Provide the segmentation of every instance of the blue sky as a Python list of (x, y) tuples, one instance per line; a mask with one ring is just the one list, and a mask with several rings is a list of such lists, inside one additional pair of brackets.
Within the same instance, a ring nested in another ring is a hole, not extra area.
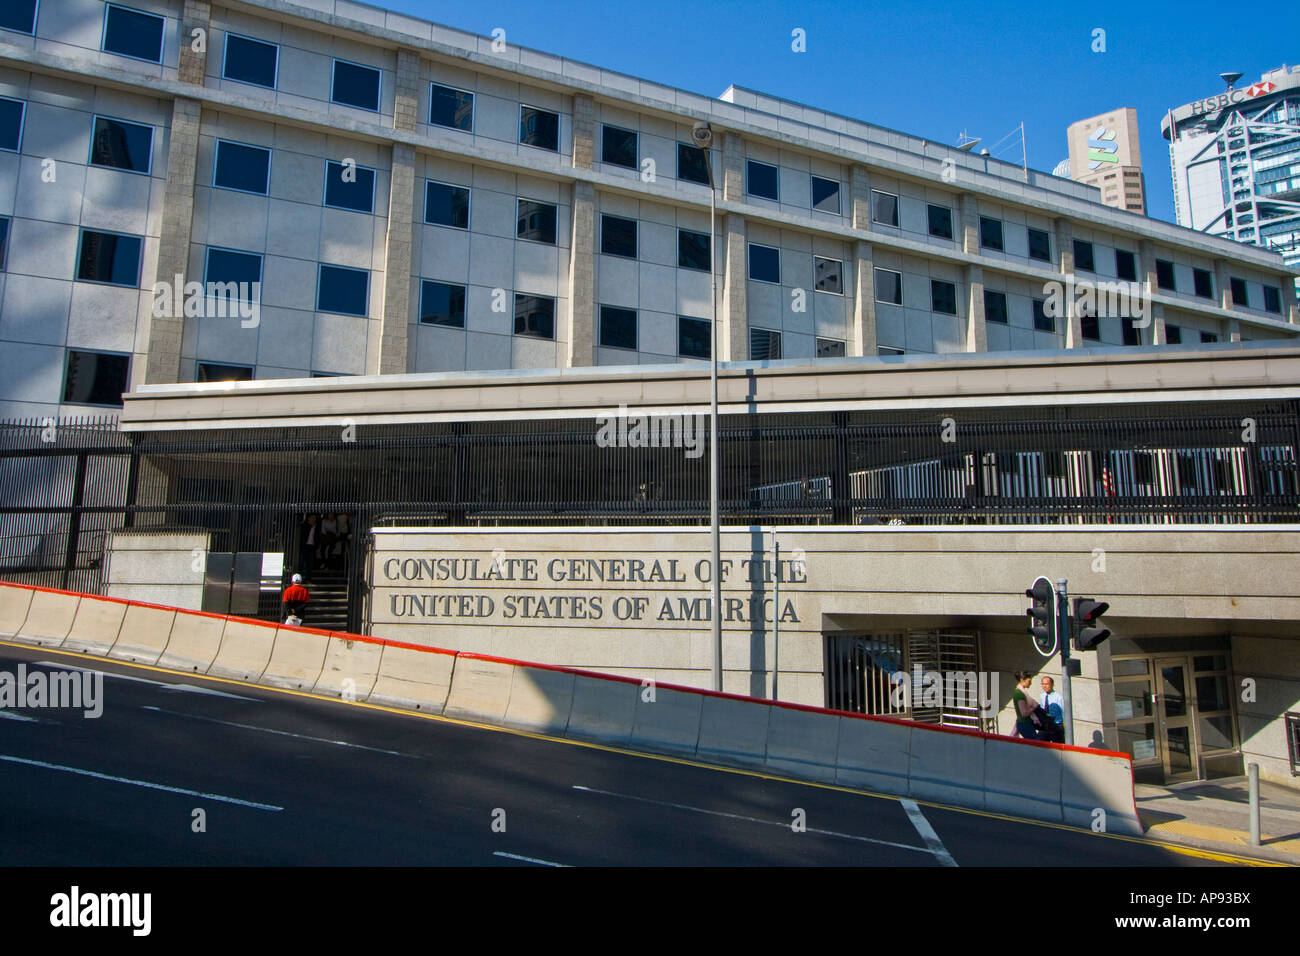
[[(1300, 64), (1300, 5), (1291, 0), (1263, 4), (1130, 1), (1077, 5), (979, 0), (958, 5), (934, 3), (793, 2), (718, 0), (631, 2), (624, 0), (476, 0), (472, 3), (432, 3), (425, 0), (382, 0), (377, 5), (484, 35), (501, 26), (511, 42), (712, 96), (734, 83), (949, 144), (963, 128), (990, 146), (1024, 122), (1030, 167), (1049, 171), (1067, 155), (1065, 131), (1069, 123), (1125, 105), (1137, 108), (1150, 215), (1174, 220), (1167, 147), (1158, 127), (1166, 109), (1221, 92), (1220, 71), (1241, 70), (1244, 84), (1282, 63)], [(791, 51), (791, 30), (806, 30), (807, 52)], [(1091, 51), (1093, 28), (1105, 29), (1106, 52)], [(1019, 162), (1019, 142), (994, 154)], [(1256, 25), (1243, 32), (1243, 19)]]

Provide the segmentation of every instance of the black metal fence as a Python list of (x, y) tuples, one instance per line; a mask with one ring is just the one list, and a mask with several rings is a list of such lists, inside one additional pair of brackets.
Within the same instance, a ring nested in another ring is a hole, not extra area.
[[(294, 555), (304, 514), (348, 513), (356, 530), (378, 525), (703, 524), (709, 513), (707, 442), (691, 443), (692, 428), (703, 438), (708, 419), (702, 415), (685, 433), (632, 424), (612, 433), (597, 419), (443, 423), (339, 429), (273, 429), (121, 434), (112, 419), (0, 422), (0, 578), (97, 591), (106, 535), (118, 527), (205, 530), (215, 551), (280, 551)], [(727, 523), (907, 524), (1288, 523), (1300, 521), (1300, 407), (1290, 400), (1154, 405), (1073, 406), (724, 416), (721, 422), (720, 509)]]

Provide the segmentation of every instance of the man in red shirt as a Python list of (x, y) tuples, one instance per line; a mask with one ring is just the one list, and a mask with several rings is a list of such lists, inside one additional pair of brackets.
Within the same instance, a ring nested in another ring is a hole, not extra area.
[(301, 574), (295, 573), (292, 577), (292, 583), (284, 592), (282, 598), (283, 618), (296, 617), (300, 623), (303, 618), (309, 599), (309, 591), (303, 586)]

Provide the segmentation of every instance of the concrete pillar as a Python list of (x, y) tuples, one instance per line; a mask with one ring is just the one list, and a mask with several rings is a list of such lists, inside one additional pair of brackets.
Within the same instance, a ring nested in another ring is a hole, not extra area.
[(744, 192), (745, 159), (743, 138), (736, 133), (726, 133), (723, 138), (723, 199), (729, 201), (744, 202)]
[(1215, 280), (1217, 287), (1219, 305), (1226, 310), (1233, 310), (1234, 302), (1228, 266), (1225, 260), (1215, 260)]
[(1115, 750), (1119, 750), (1114, 705), (1110, 644), (1104, 641), (1095, 651), (1081, 652), (1075, 655), (1081, 662), (1081, 674), (1072, 678), (1071, 687), (1074, 744), (1078, 746)]
[(1300, 324), (1300, 304), (1297, 300), (1296, 279), (1291, 276), (1284, 276), (1281, 280), (1282, 317), (1291, 324)]
[[(1059, 252), (1060, 270), (1063, 280), (1072, 278), (1075, 270), (1072, 226), (1069, 220), (1064, 218), (1057, 218), (1054, 222), (1054, 236)], [(1064, 331), (1066, 349), (1084, 346), (1080, 319), (1071, 296), (1066, 295), (1062, 307), (1065, 315), (1056, 317), (1057, 326)]]
[(573, 141), (572, 146), (573, 164), (574, 168), (594, 169), (595, 119), (594, 100), (586, 94), (575, 94), (573, 104)]
[[(207, 0), (185, 0), (181, 18), (178, 78), (181, 82), (204, 86), (209, 46), (212, 41), (210, 26), (211, 3)], [(202, 30), (203, 42), (203, 52), (196, 52), (194, 48), (195, 38), (194, 30)]]
[(850, 186), (851, 220), (853, 229), (866, 230), (871, 230), (870, 180), (868, 171), (864, 167), (855, 166), (851, 168)]
[(411, 294), (414, 193), (415, 189), (414, 148), (403, 143), (393, 147), (384, 279), (384, 297), (380, 323), (378, 353), (367, 369), (370, 374), (401, 374), (408, 372), (408, 355), (411, 318)]
[(420, 56), (415, 52), (399, 49), (395, 82), (394, 130), (414, 133), (417, 128), (421, 81), (420, 70)]
[(979, 219), (977, 200), (970, 194), (960, 194), (958, 205), (958, 234), (960, 238), (962, 250), (967, 253), (976, 255), (980, 254)]
[(876, 356), (877, 340), (874, 286), (874, 259), (872, 246), (864, 242), (857, 242), (854, 255), (855, 269), (854, 312), (849, 337), (848, 354), (854, 356)]
[(144, 384), (173, 383), (179, 382), (183, 328), (183, 311), (179, 305), (188, 273), (193, 219), (197, 155), (201, 116), (200, 102), (177, 97), (173, 102), (167, 167), (155, 281), (173, 284), (174, 315), (151, 315)]
[(1158, 305), (1152, 305), (1151, 345), (1163, 345), (1168, 344), (1167, 340), (1163, 307)]
[(575, 182), (573, 186), (572, 207), (572, 236), (569, 268), (570, 310), (567, 347), (562, 350), (566, 365), (573, 367), (592, 366), (595, 362), (595, 352), (597, 337), (595, 291), (595, 250), (596, 238), (594, 185), (586, 182)]
[(1227, 335), (1228, 341), (1235, 342), (1240, 342), (1242, 339), (1239, 320), (1235, 319), (1230, 319), (1227, 323)]
[(1138, 258), (1138, 279), (1144, 286), (1147, 293), (1155, 295), (1158, 291), (1158, 284), (1155, 249), (1154, 244), (1148, 240), (1140, 240)]
[(966, 352), (988, 352), (983, 276), (982, 267), (969, 265), (965, 269), (965, 282), (969, 292), (967, 315), (966, 342)]
[(747, 254), (746, 223), (743, 217), (728, 213), (724, 221), (723, 305), (720, 315), (722, 323), (718, 331), (719, 361), (747, 361), (749, 357), (747, 311)]

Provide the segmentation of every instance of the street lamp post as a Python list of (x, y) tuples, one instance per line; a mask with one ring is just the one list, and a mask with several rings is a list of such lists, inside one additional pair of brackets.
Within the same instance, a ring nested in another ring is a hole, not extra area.
[(711, 160), (712, 131), (708, 123), (701, 121), (694, 124), (692, 135), (695, 143), (704, 153), (710, 188), (710, 228), (709, 232), (711, 291), (711, 351), (710, 474), (711, 590), (711, 619), (713, 654), (713, 689), (720, 692), (723, 688), (722, 651), (719, 493), (718, 361), (716, 265), (716, 188)]

